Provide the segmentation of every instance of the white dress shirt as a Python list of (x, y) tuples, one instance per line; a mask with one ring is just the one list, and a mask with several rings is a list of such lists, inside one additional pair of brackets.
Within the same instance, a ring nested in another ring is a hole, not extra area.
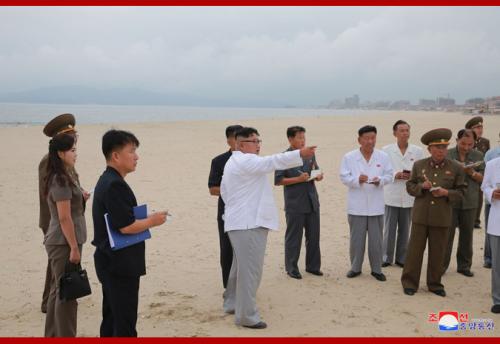
[(406, 180), (399, 179), (395, 179), (396, 173), (406, 170), (412, 171), (414, 162), (423, 158), (423, 149), (415, 145), (409, 144), (403, 156), (396, 142), (383, 147), (383, 151), (388, 155), (392, 164), (393, 172), (393, 182), (384, 186), (384, 192), (385, 204), (393, 207), (408, 208), (413, 207), (414, 198), (407, 193), (406, 188)]
[[(348, 187), (348, 202), (347, 211), (349, 215), (370, 216), (374, 216), (383, 215), (385, 206), (383, 186), (392, 182), (393, 176), (393, 171), (389, 156), (380, 150), (375, 149), (368, 163), (361, 153), (360, 148), (348, 153), (343, 157), (340, 170), (340, 178), (343, 184)], [(365, 183), (359, 184), (359, 176), (362, 174), (367, 175), (369, 181), (378, 176), (380, 182), (379, 186), (372, 184)]]
[(487, 233), (491, 235), (500, 236), (500, 199), (492, 199), (492, 195), (494, 190), (500, 188), (500, 157), (494, 159), (487, 162), (484, 176), (481, 188), (483, 190), (485, 197), (489, 202), (491, 206), (488, 219), (488, 224)]
[(276, 170), (282, 170), (303, 165), (299, 150), (292, 151), (263, 157), (253, 154), (234, 151), (225, 166), (221, 184), (221, 196), (225, 204), (224, 224), (225, 232), (236, 230), (244, 230), (262, 227), (277, 231), (279, 223), (278, 214), (273, 195), (271, 185), (266, 175)]

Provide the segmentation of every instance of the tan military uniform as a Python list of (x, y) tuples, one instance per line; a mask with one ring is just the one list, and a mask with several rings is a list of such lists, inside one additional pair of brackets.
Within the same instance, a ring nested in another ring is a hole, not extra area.
[[(482, 137), (475, 141), (474, 149), (478, 150), (484, 154), (490, 149), (490, 141), (483, 137)], [(479, 228), (481, 223), (480, 219), (480, 215), (482, 210), (483, 202), (483, 194), (480, 188), (477, 196), (479, 196), (478, 201), (476, 214), (475, 219), (475, 224), (474, 222), (475, 227)], [(470, 129), (479, 126), (483, 126), (483, 117), (479, 116), (475, 116), (468, 121), (465, 125), (465, 128)]]
[[(39, 193), (39, 226), (42, 230), (44, 237), (48, 229), (50, 220), (50, 214), (45, 193), (45, 180), (47, 175), (48, 155), (45, 155), (39, 163), (38, 171)], [(75, 120), (74, 116), (71, 114), (64, 114), (57, 116), (53, 119), (44, 127), (43, 131), (46, 136), (52, 137), (60, 133), (69, 132), (74, 132)], [(50, 286), (52, 274), (50, 260), (47, 265), (44, 289), (42, 299), (41, 311), (45, 313), (47, 308), (47, 303), (50, 291)], [(74, 170), (69, 172), (75, 181), (79, 184), (78, 176)]]
[[(447, 245), (448, 229), (451, 224), (452, 210), (450, 202), (462, 200), (465, 186), (465, 175), (461, 166), (456, 162), (446, 159), (438, 164), (434, 163), (431, 157), (415, 162), (412, 171), (411, 176), (406, 185), (408, 193), (415, 197), (412, 215), (412, 226), (410, 238), (408, 245), (407, 257), (405, 262), (401, 279), (403, 288), (417, 290), (419, 286), (423, 255), (427, 242), (429, 246), (428, 252), (427, 285), (430, 291), (437, 291), (444, 290), (441, 280), (444, 256)], [(448, 197), (434, 197), (430, 191), (423, 189), (422, 185), (426, 180), (430, 181), (434, 188), (439, 186), (448, 190)], [(447, 145), (451, 134), (451, 130), (446, 140), (439, 144)], [(429, 144), (425, 135), (422, 140), (425, 144)]]

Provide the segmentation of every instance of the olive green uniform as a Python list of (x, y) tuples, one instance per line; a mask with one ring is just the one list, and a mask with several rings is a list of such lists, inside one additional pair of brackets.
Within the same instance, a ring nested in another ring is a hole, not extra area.
[[(448, 245), (443, 266), (443, 273), (448, 269), (451, 257), (456, 228), (459, 227), (459, 235), (457, 253), (457, 271), (470, 271), (472, 263), (473, 249), (473, 233), (474, 223), (476, 216), (480, 186), (480, 182), (475, 181), (471, 176), (466, 175), (466, 181), (467, 185), (465, 192), (464, 199), (460, 201), (452, 203), (453, 212), (452, 217), (452, 222), (449, 231)], [(464, 163), (468, 163), (483, 161), (484, 158), (482, 153), (476, 150), (472, 150), (466, 154)], [(459, 153), (457, 147), (448, 150), (448, 158), (452, 160), (459, 160)], [(477, 172), (483, 174), (484, 170), (484, 163), (473, 170)]]
[[(462, 168), (458, 163), (445, 158), (440, 164), (435, 164), (430, 157), (415, 162), (410, 178), (407, 182), (407, 192), (415, 198), (412, 215), (412, 226), (406, 259), (401, 279), (403, 288), (417, 290), (419, 285), (423, 255), (427, 240), (429, 244), (427, 274), (427, 285), (430, 291), (437, 291), (445, 289), (441, 282), (443, 260), (448, 238), (448, 229), (451, 224), (452, 210), (450, 202), (455, 201), (460, 201), (463, 197), (465, 186), (465, 175)], [(434, 197), (429, 190), (423, 190), (422, 185), (427, 178), (434, 186), (439, 186), (448, 190), (448, 197)]]

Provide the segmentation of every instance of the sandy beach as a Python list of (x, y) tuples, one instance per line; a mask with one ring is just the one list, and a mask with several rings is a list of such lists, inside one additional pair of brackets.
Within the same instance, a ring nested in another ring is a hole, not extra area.
[[(232, 316), (222, 313), (222, 289), (216, 216), (217, 198), (208, 194), (207, 182), (211, 158), (227, 150), (223, 129), (233, 121), (205, 121), (133, 124), (77, 125), (79, 135), (77, 169), (83, 187), (92, 189), (105, 166), (100, 147), (102, 134), (111, 127), (133, 131), (140, 141), (138, 170), (126, 179), (134, 191), (139, 203), (147, 203), (150, 209), (168, 209), (173, 215), (172, 221), (152, 231), (152, 239), (146, 243), (147, 275), (141, 279), (138, 327), (139, 336), (490, 336), (499, 336), (500, 316), (491, 313), (491, 271), (482, 267), (484, 229), (474, 230), (473, 278), (467, 278), (457, 273), (454, 252), (451, 265), (443, 280), (448, 295), (444, 299), (428, 292), (425, 285), (425, 256), (419, 292), (414, 297), (404, 296), (400, 282), (402, 268), (396, 267), (383, 268), (388, 282), (378, 282), (371, 275), (366, 256), (361, 277), (349, 280), (344, 276), (349, 269), (348, 244), (349, 233), (346, 211), (346, 187), (339, 181), (338, 172), (342, 155), (357, 147), (357, 129), (366, 124), (374, 124), (379, 130), (377, 148), (393, 142), (392, 125), (398, 119), (404, 119), (412, 125), (412, 143), (420, 145), (420, 136), (429, 129), (448, 126), (456, 134), (470, 117), (457, 113), (405, 112), (388, 112), (383, 116), (372, 115), (246, 120), (239, 123), (257, 128), (263, 141), (261, 155), (276, 153), (287, 149), (286, 128), (292, 125), (306, 126), (308, 144), (318, 145), (317, 158), (326, 178), (317, 184), (321, 205), (321, 241), (323, 278), (304, 273), (304, 250), (299, 265), (305, 276), (300, 281), (289, 278), (284, 271), (283, 247), (285, 223), (282, 187), (274, 187), (275, 198), (280, 212), (281, 230), (269, 235), (262, 282), (257, 295), (260, 314), (270, 327), (259, 331), (235, 327)], [(41, 231), (38, 227), (38, 197), (37, 170), (40, 159), (47, 152), (48, 140), (42, 133), (42, 126), (19, 126), (15, 127), (0, 127), (1, 160), (0, 179), (0, 260), (4, 263), (0, 272), (0, 336), (42, 336), (46, 316), (39, 311), (47, 258)], [(101, 316), (101, 292), (93, 264), (94, 247), (89, 243), (93, 237), (92, 217), (89, 203), (86, 214), (89, 241), (83, 247), (82, 265), (88, 272), (94, 294), (79, 301), (78, 318), (78, 336), (98, 337)], [(440, 311), (468, 312), (470, 319), (493, 319), (497, 328), (492, 331), (460, 331), (453, 333), (440, 333), (436, 324), (428, 322), (428, 314)], [(485, 137), (490, 139), (492, 146), (497, 146), (500, 116), (485, 116)]]

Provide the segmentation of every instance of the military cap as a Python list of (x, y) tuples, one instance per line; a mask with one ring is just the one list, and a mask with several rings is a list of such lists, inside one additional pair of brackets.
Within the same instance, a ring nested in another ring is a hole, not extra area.
[(48, 123), (46, 125), (43, 130), (43, 133), (49, 137), (53, 137), (58, 134), (64, 133), (66, 132), (75, 131), (75, 117), (71, 114), (68, 113), (59, 115), (54, 118)]
[(483, 124), (483, 117), (479, 116), (476, 116), (472, 118), (465, 124), (465, 128), (468, 129), (470, 129), (477, 126), (482, 126)]
[(452, 132), (450, 129), (442, 128), (437, 128), (439, 129), (434, 129), (424, 134), (421, 138), (421, 142), (426, 145), (430, 146), (431, 145), (448, 145), (450, 140), (452, 136)]

